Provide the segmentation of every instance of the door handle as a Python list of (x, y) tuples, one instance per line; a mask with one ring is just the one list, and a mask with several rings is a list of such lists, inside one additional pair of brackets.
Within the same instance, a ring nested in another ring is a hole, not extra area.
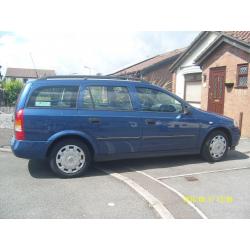
[(98, 118), (90, 118), (88, 119), (90, 123), (95, 124), (100, 124), (101, 122), (102, 121)]
[(155, 122), (157, 121), (148, 119), (144, 121), (146, 122), (145, 123), (148, 125), (155, 125), (157, 123)]
[(138, 126), (137, 122), (131, 122), (133, 121), (129, 122), (130, 127), (135, 128)]

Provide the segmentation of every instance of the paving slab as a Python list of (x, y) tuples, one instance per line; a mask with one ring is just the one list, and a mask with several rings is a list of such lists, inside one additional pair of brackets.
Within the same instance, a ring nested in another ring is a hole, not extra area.
[(197, 176), (195, 181), (189, 181), (184, 177), (180, 177), (164, 180), (162, 181), (178, 190), (185, 195), (188, 199), (193, 200), (193, 202), (208, 218), (219, 219), (250, 219), (250, 196), (249, 194), (250, 184), (249, 180), (250, 176), (250, 163), (248, 162), (249, 169), (245, 169), (234, 171), (222, 172), (206, 174)]
[(10, 142), (13, 135), (13, 129), (11, 129), (1, 128), (0, 131), (0, 147), (10, 146)]

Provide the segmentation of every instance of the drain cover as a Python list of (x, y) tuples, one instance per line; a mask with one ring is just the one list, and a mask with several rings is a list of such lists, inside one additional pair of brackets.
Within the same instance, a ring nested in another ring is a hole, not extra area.
[(186, 176), (185, 178), (186, 180), (191, 182), (192, 181), (198, 181), (198, 179), (196, 177), (192, 176)]

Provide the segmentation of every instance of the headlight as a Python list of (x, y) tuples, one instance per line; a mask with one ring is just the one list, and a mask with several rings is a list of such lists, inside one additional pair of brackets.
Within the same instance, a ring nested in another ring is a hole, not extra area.
[(238, 123), (235, 119), (234, 121), (233, 119), (234, 127), (239, 127)]

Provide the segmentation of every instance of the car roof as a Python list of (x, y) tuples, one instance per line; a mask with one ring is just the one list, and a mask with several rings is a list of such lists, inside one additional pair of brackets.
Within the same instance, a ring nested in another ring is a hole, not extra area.
[(56, 76), (46, 77), (35, 80), (28, 81), (29, 83), (42, 85), (49, 85), (53, 83), (56, 84), (65, 84), (69, 85), (77, 82), (78, 83), (88, 83), (99, 84), (97, 83), (106, 84), (112, 84), (110, 85), (116, 84), (120, 84), (124, 85), (128, 84), (129, 85), (133, 84), (143, 86), (143, 85), (148, 86), (152, 86), (152, 84), (148, 82), (141, 80), (137, 78), (116, 77), (110, 76), (82, 76), (76, 75), (78, 76), (72, 75), (68, 75), (64, 76)]

